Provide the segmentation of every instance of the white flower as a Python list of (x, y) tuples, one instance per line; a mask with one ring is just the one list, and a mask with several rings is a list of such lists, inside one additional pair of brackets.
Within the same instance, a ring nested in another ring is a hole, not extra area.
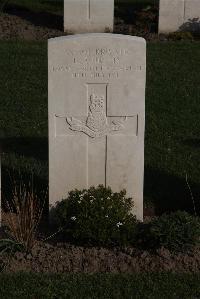
[(104, 217), (108, 218), (110, 216), (107, 215)]
[(94, 201), (95, 197), (94, 196), (90, 196), (90, 202), (92, 203)]
[(118, 228), (124, 224), (120, 222), (119, 222), (115, 225), (118, 227)]
[(108, 201), (110, 198), (111, 197), (107, 197)]
[(75, 221), (76, 219), (76, 217), (74, 216), (70, 218), (72, 219), (71, 220)]
[(103, 198), (100, 199), (103, 201)]

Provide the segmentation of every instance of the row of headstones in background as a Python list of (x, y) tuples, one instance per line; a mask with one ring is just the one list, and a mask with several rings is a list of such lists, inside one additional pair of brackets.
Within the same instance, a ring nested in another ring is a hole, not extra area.
[(189, 31), (200, 32), (200, 0), (160, 0), (159, 19), (159, 33), (167, 33), (179, 31)]
[[(64, 31), (74, 33), (97, 32), (113, 32), (114, 14), (114, 0), (64, 0)], [(200, 0), (160, 0), (159, 19), (159, 33), (166, 33), (178, 31), (196, 31), (200, 32)]]
[(49, 197), (51, 206), (60, 200), (67, 197), (67, 193), (75, 188), (80, 189), (101, 184), (109, 186), (116, 192), (126, 188), (127, 195), (133, 199), (134, 205), (133, 213), (137, 215), (138, 219), (143, 220), (143, 188), (144, 154), (145, 101), (146, 55), (146, 43), (143, 38), (119, 35), (95, 33), (93, 34), (84, 34), (50, 39), (48, 45), (49, 83)]
[(64, 0), (64, 31), (74, 33), (80, 33), (93, 32), (91, 33), (100, 32), (113, 32), (114, 14), (114, 0)]

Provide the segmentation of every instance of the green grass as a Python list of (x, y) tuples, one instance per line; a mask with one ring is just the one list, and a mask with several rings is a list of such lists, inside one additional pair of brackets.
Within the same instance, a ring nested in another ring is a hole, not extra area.
[(0, 127), (4, 129), (4, 134), (8, 137), (36, 137), (47, 136), (47, 50), (46, 43), (22, 42), (7, 42), (1, 41), (0, 50), (0, 88), (1, 107), (0, 112)]
[(15, 169), (24, 168), (33, 169), (34, 173), (43, 177), (47, 177), (47, 138), (48, 132), (47, 123), (48, 119), (47, 110), (47, 54), (46, 43), (5, 42), (1, 41), (0, 52), (2, 59), (0, 59), (0, 97), (1, 101), (0, 112), (0, 137), (4, 139), (4, 149), (9, 151), (10, 155), (5, 157), (5, 163), (11, 165)]
[(79, 298), (84, 299), (101, 299), (127, 299), (148, 299), (168, 299), (193, 299), (200, 298), (200, 275), (194, 275), (184, 274), (180, 275), (174, 274), (157, 274), (121, 275), (99, 274), (94, 275), (74, 274), (55, 275), (33, 274), (25, 274), (20, 274), (10, 275), (0, 274), (0, 298), (5, 299), (16, 299), (21, 298), (28, 299), (44, 299), (64, 298), (77, 299)]
[(199, 42), (195, 43), (185, 42), (181, 43), (149, 43), (147, 50), (147, 81), (146, 104), (146, 145), (145, 154), (146, 176), (146, 192), (154, 196), (158, 205), (162, 198), (162, 206), (173, 206), (176, 208), (181, 207), (183, 201), (187, 201), (187, 205), (192, 208), (192, 200), (188, 190), (185, 178), (187, 173), (189, 182), (194, 193), (196, 204), (199, 204), (200, 194), (200, 138), (199, 134), (200, 130), (200, 124), (199, 120), (200, 110), (199, 100), (200, 92), (199, 78), (200, 62), (200, 46)]
[[(200, 129), (200, 124), (199, 120), (200, 110), (199, 100), (200, 96), (199, 73), (200, 67), (200, 42), (169, 42), (167, 43), (149, 43), (147, 49), (147, 75), (146, 108), (145, 167), (145, 200), (153, 203), (159, 211), (171, 209), (186, 208), (193, 210), (193, 203), (185, 179), (186, 173), (196, 201), (197, 206), (200, 202), (200, 139), (199, 135)], [(3, 159), (4, 166), (11, 164), (15, 168), (23, 167), (32, 168), (37, 175), (47, 179), (47, 115), (47, 46), (45, 42), (0, 42), (0, 97), (1, 101), (0, 118), (0, 133), (4, 138), (4, 142), (10, 154)]]

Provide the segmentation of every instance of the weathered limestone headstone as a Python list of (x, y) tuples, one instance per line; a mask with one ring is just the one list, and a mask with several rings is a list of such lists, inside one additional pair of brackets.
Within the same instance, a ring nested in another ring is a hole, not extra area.
[(133, 213), (137, 214), (138, 220), (143, 218), (143, 187), (144, 153), (145, 103), (146, 53), (146, 44), (143, 38), (109, 34), (83, 34), (81, 35), (50, 39), (48, 46), (49, 56), (48, 60), (49, 64), (49, 181), (50, 205), (66, 197), (69, 190), (87, 188), (101, 184), (111, 187), (114, 191), (127, 190), (127, 195), (133, 198), (135, 207)]
[(182, 24), (183, 24), (184, 8), (185, 0), (160, 0), (159, 17), (159, 33), (166, 33), (173, 32), (177, 31)]
[(64, 0), (64, 31), (74, 33), (98, 32), (113, 32), (114, 12), (114, 0)]
[(167, 33), (179, 31), (193, 31), (200, 32), (200, 1), (198, 0), (160, 0), (159, 21), (159, 33)]
[(184, 19), (184, 23), (181, 29), (181, 30), (188, 31), (194, 31), (200, 33), (200, 1), (198, 0), (185, 0), (185, 10)]

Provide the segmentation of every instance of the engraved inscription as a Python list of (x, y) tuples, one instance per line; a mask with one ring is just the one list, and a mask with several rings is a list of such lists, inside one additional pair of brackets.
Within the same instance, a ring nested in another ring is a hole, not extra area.
[(104, 96), (100, 96), (93, 94), (90, 96), (90, 100), (89, 113), (87, 119), (85, 123), (75, 118), (71, 117), (67, 117), (66, 120), (68, 125), (71, 130), (81, 132), (87, 135), (92, 138), (96, 138), (104, 136), (108, 134), (109, 132), (122, 130), (124, 128), (124, 124), (127, 118), (126, 117), (121, 121), (114, 121), (113, 120), (111, 124), (108, 124), (107, 115), (106, 117), (105, 108), (105, 100)]
[(64, 72), (68, 74), (71, 78), (76, 79), (86, 78), (107, 79), (120, 79), (120, 77), (127, 73), (127, 75), (132, 72), (142, 71), (142, 66), (136, 62), (130, 65), (130, 57), (133, 53), (126, 49), (94, 48), (96, 49), (69, 50), (66, 50), (65, 53), (66, 56), (65, 63), (61, 65), (52, 65), (51, 70), (53, 72)]

